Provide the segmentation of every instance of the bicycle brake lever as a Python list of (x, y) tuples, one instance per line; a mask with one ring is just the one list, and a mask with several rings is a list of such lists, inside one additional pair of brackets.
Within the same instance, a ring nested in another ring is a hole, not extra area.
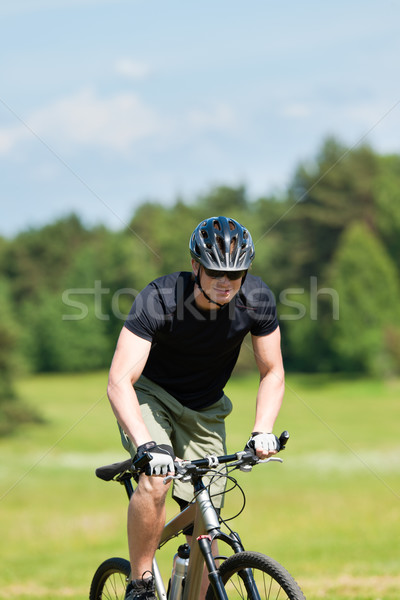
[(179, 479), (181, 477), (174, 475), (168, 475), (163, 479), (163, 483), (166, 484), (175, 479)]
[(163, 480), (163, 483), (166, 484), (173, 480), (179, 480), (183, 482), (189, 482), (190, 480), (190, 475), (187, 475), (177, 474), (175, 475), (170, 475), (166, 476)]
[[(271, 461), (274, 462), (278, 462), (283, 463), (283, 459), (280, 458), (275, 456), (272, 456), (268, 458), (264, 459), (260, 459), (256, 456), (254, 456), (254, 460), (253, 463), (245, 463), (240, 466), (240, 470), (244, 472), (248, 472), (252, 470), (253, 466), (257, 465), (255, 464), (267, 463)], [(246, 453), (240, 452), (238, 454), (242, 455)]]
[(258, 458), (254, 454), (253, 452), (244, 450), (243, 451), (237, 452), (236, 455), (238, 458), (238, 466), (240, 471), (245, 472), (250, 472), (255, 464), (259, 462)]
[(169, 475), (164, 478), (163, 483), (166, 484), (172, 480), (178, 479), (184, 482), (190, 481), (190, 475), (188, 465), (190, 465), (190, 461), (179, 461), (174, 461), (175, 471), (175, 475)]

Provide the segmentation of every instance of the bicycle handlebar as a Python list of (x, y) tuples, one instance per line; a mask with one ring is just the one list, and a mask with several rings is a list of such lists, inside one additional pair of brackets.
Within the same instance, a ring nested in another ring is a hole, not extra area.
[[(231, 463), (237, 468), (244, 464), (252, 466), (272, 460), (282, 460), (277, 458), (272, 457), (263, 461), (256, 456), (250, 451), (242, 451), (234, 454), (219, 456), (211, 456), (204, 458), (191, 461), (174, 461), (175, 469), (178, 474), (178, 478), (189, 477), (193, 474), (203, 474), (221, 464)], [(125, 473), (129, 477), (141, 473), (146, 465), (152, 458), (151, 453), (147, 453), (142, 457), (135, 461), (128, 459), (122, 462), (104, 466), (96, 469), (96, 475), (102, 480), (109, 481), (115, 478), (120, 482)], [(279, 438), (280, 446), (280, 452), (284, 449), (289, 438), (289, 433), (285, 430)]]
[[(272, 459), (259, 459), (252, 451), (242, 451), (234, 454), (218, 456), (208, 456), (204, 458), (191, 461), (174, 461), (175, 471), (175, 476), (169, 476), (167, 479), (187, 477), (196, 473), (200, 474), (203, 469), (209, 470), (214, 468), (221, 464), (234, 463), (232, 466), (248, 465), (253, 466), (259, 463), (267, 462)], [(132, 462), (131, 470), (135, 473), (139, 473), (143, 471), (145, 466), (152, 460), (151, 452), (147, 452), (139, 459)], [(284, 450), (289, 439), (289, 432), (284, 430), (279, 437), (280, 451)]]

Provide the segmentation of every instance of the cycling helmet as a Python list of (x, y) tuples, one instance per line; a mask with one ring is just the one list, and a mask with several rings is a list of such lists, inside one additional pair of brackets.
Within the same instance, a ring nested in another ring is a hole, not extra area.
[(189, 245), (191, 256), (204, 267), (209, 269), (226, 271), (247, 270), (250, 266), (254, 258), (255, 251), (251, 236), (247, 229), (235, 220), (227, 217), (220, 216), (218, 217), (212, 217), (201, 222), (196, 228), (191, 236)]

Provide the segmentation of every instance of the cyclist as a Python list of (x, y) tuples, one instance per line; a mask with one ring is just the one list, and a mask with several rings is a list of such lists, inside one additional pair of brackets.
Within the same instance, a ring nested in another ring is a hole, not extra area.
[[(260, 373), (260, 382), (256, 400), (254, 427), (247, 444), (260, 458), (266, 458), (279, 450), (279, 441), (272, 432), (274, 423), (280, 409), (284, 391), (284, 373), (280, 345), (280, 333), (274, 298), (269, 288), (261, 279), (248, 273), (255, 254), (254, 245), (249, 231), (234, 219), (220, 216), (206, 219), (197, 226), (190, 238), (192, 272), (178, 272), (155, 279), (137, 296), (120, 334), (109, 374), (108, 396), (119, 425), (123, 446), (135, 457), (149, 450), (153, 458), (140, 478), (128, 510), (128, 539), (132, 576), (126, 592), (126, 600), (156, 600), (152, 575), (152, 562), (165, 521), (165, 497), (169, 486), (162, 482), (166, 474), (173, 471), (173, 458), (194, 459), (209, 454), (226, 454), (224, 420), (233, 407), (223, 391), (237, 360), (240, 348), (246, 334), (250, 333), (256, 363)], [(193, 491), (190, 485), (175, 481), (172, 495), (182, 508), (192, 499)], [(214, 504), (222, 507), (224, 483), (221, 478), (213, 484)]]

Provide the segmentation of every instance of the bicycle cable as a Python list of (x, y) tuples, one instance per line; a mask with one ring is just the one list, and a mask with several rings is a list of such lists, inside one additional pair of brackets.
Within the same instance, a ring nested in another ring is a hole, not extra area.
[(216, 477), (224, 477), (233, 483), (232, 487), (228, 488), (223, 491), (217, 492), (213, 494), (210, 493), (210, 499), (213, 506), (215, 508), (212, 498), (227, 494), (231, 492), (237, 488), (241, 494), (242, 498), (242, 505), (238, 512), (232, 516), (228, 518), (222, 518), (220, 513), (219, 518), (220, 522), (224, 524), (231, 533), (234, 533), (231, 528), (226, 523), (237, 518), (244, 511), (246, 504), (246, 498), (244, 490), (238, 482), (237, 479), (229, 474), (235, 470), (236, 470), (237, 466), (233, 466), (230, 470), (228, 469), (224, 474), (220, 471), (209, 471), (209, 473), (214, 472), (214, 475), (212, 475), (209, 482), (204, 486), (210, 490), (210, 487)]

